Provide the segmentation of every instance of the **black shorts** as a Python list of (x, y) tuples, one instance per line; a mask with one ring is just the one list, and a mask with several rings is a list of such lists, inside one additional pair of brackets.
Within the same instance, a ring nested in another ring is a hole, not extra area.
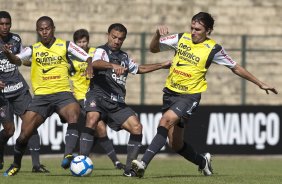
[(23, 114), (24, 114), (27, 109), (29, 104), (31, 103), (32, 97), (29, 91), (28, 90), (18, 95), (13, 97), (5, 98), (3, 94), (1, 92), (0, 99), (1, 100), (0, 107), (0, 122), (14, 122), (14, 114), (19, 116)]
[(57, 112), (60, 109), (71, 103), (77, 102), (75, 98), (71, 92), (60, 92), (58, 93), (46, 95), (35, 95), (32, 100), (30, 106), (29, 104), (28, 110), (31, 111), (35, 112), (39, 114), (45, 119), (51, 115), (52, 115), (53, 112)]
[(164, 93), (163, 98), (163, 102), (162, 111), (164, 112), (168, 110), (171, 110), (176, 113), (179, 118), (185, 118), (185, 119), (189, 118), (199, 105), (201, 97), (201, 93), (193, 94), (178, 94), (168, 93)]
[(86, 95), (85, 108), (86, 112), (99, 112), (102, 120), (112, 129), (116, 131), (122, 130), (121, 129), (121, 127), (124, 122), (131, 116), (136, 116), (136, 115), (135, 111), (134, 111), (124, 103), (119, 103), (103, 97), (92, 94), (94, 93), (88, 92)]

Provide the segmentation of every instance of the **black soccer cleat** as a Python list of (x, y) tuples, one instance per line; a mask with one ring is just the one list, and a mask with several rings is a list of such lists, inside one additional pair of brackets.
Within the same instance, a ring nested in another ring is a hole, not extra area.
[(114, 164), (116, 169), (122, 170), (123, 169), (124, 170), (125, 169), (125, 165), (120, 162), (121, 161), (116, 161), (115, 164)]
[(47, 168), (43, 165), (38, 165), (40, 166), (33, 166), (32, 171), (34, 173), (50, 173), (50, 171), (46, 169)]
[(205, 162), (205, 164), (203, 168), (200, 168), (200, 166), (198, 170), (204, 174), (206, 176), (211, 176), (213, 174), (213, 170), (211, 164), (211, 154), (209, 153), (205, 153), (200, 155), (204, 158)]

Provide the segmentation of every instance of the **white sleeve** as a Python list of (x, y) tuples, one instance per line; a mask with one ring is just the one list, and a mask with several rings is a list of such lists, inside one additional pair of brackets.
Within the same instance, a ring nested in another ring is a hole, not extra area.
[(30, 60), (32, 55), (32, 51), (31, 47), (26, 47), (22, 49), (20, 53), (16, 55), (21, 61), (29, 61)]
[(97, 48), (92, 59), (92, 63), (93, 62), (97, 60), (101, 60), (109, 62), (109, 58), (107, 53), (104, 49), (100, 48)]
[(73, 42), (69, 42), (69, 44), (67, 50), (68, 54), (70, 54), (79, 59), (78, 61), (86, 61), (88, 57), (89, 58), (90, 57), (85, 51), (74, 43)]
[(220, 65), (223, 65), (229, 68), (233, 68), (236, 64), (237, 63), (233, 60), (232, 59), (226, 52), (222, 46), (221, 48), (215, 55), (213, 59), (213, 62)]
[(133, 74), (137, 74), (139, 66), (137, 63), (135, 63), (133, 59), (129, 58), (128, 59), (128, 72)]
[(160, 38), (159, 44), (160, 50), (161, 51), (173, 50), (177, 50), (179, 38), (179, 34), (174, 34), (166, 36)]

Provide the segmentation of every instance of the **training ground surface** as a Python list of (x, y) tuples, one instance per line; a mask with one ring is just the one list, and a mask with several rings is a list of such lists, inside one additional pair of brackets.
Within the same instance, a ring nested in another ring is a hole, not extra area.
[[(0, 183), (3, 184), (68, 184), (76, 183), (83, 184), (105, 184), (109, 183), (118, 184), (173, 184), (179, 184), (183, 183), (188, 184), (228, 184), (232, 183), (247, 184), (277, 184), (282, 182), (282, 156), (220, 156), (215, 155), (212, 162), (214, 170), (214, 175), (210, 177), (206, 177), (199, 173), (196, 166), (186, 161), (181, 157), (173, 155), (160, 155), (156, 156), (147, 169), (144, 178), (127, 178), (122, 176), (122, 170), (115, 170), (110, 160), (105, 155), (93, 155), (91, 158), (94, 164), (94, 170), (90, 177), (73, 177), (69, 170), (63, 170), (60, 166), (62, 155), (58, 156), (49, 156), (41, 155), (41, 162), (52, 172), (48, 174), (33, 174), (31, 171), (31, 160), (30, 156), (24, 156), (23, 163), (21, 170), (16, 176), (10, 177), (4, 177), (3, 173), (8, 167), (13, 157), (5, 157), (5, 162), (4, 169), (0, 171)], [(125, 161), (125, 155), (119, 155), (123, 164)]]

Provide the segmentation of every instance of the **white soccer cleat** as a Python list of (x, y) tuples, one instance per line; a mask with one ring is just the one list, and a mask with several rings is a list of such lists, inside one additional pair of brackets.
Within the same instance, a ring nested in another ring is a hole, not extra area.
[(204, 173), (205, 176), (211, 176), (213, 174), (213, 170), (211, 164), (211, 154), (209, 153), (206, 153), (202, 154), (202, 155), (206, 161), (204, 168), (202, 169), (199, 168), (199, 171)]
[(134, 160), (133, 160), (131, 164), (131, 167), (136, 174), (136, 176), (140, 178), (144, 176), (145, 169), (145, 165), (142, 161)]

